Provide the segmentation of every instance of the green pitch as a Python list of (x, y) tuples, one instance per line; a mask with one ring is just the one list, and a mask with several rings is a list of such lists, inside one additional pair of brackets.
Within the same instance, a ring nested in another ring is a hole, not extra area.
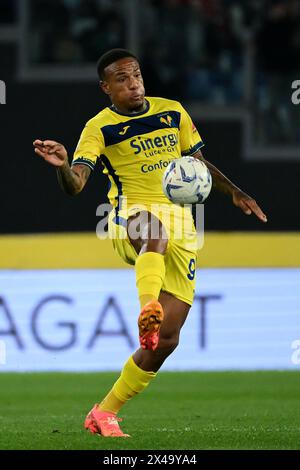
[(132, 435), (130, 439), (101, 438), (87, 433), (83, 428), (84, 417), (94, 403), (104, 395), (117, 377), (117, 373), (81, 374), (0, 374), (0, 449), (165, 449), (300, 449), (300, 409), (299, 404), (300, 372), (257, 372), (179, 373), (160, 373), (147, 390), (124, 407), (120, 415), (124, 418), (121, 429)]

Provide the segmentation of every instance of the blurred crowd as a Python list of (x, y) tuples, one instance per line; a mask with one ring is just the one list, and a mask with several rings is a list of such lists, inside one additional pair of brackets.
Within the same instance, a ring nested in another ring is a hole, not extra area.
[[(249, 12), (239, 6), (241, 2), (230, 0), (136, 0), (139, 37), (138, 49), (149, 88), (153, 94), (167, 94), (171, 96), (194, 98), (219, 103), (239, 101), (242, 95), (243, 50), (244, 31), (241, 24), (249, 22)], [(115, 47), (126, 46), (128, 42), (129, 13), (127, 0), (32, 0), (31, 25), (31, 58), (33, 62), (44, 63), (74, 63), (95, 61), (105, 50)]]
[(17, 0), (0, 0), (0, 27), (3, 25), (7, 25), (11, 24), (15, 22), (17, 17)]
[(256, 94), (255, 99), (258, 104), (257, 111), (257, 138), (263, 143), (271, 141), (275, 144), (283, 145), (293, 142), (300, 145), (300, 106), (296, 106), (291, 103), (291, 86), (294, 80), (300, 79), (300, 0), (276, 0), (271, 3), (254, 40), (256, 55), (256, 70), (255, 85)]
[[(34, 64), (50, 63), (77, 64), (96, 61), (103, 52), (113, 47), (128, 47), (131, 24), (129, 3), (134, 2), (136, 12), (137, 48), (145, 76), (148, 93), (190, 100), (194, 99), (217, 105), (232, 105), (244, 103), (251, 106), (261, 120), (261, 139), (271, 134), (274, 141), (282, 142), (292, 139), (300, 142), (300, 138), (296, 113), (299, 110), (290, 106), (291, 84), (293, 80), (300, 79), (300, 0), (83, 0), (28, 0), (31, 6), (29, 32), (30, 42), (30, 61)], [(13, 4), (13, 0), (0, 0), (3, 5)]]

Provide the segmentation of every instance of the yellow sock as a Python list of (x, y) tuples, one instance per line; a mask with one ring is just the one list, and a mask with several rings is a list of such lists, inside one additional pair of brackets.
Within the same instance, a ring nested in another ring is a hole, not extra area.
[(152, 299), (158, 299), (161, 288), (164, 280), (165, 274), (165, 267), (164, 256), (158, 253), (154, 252), (146, 252), (139, 256), (138, 257), (135, 264), (136, 278), (136, 283), (138, 290), (139, 299), (140, 299), (141, 308), (148, 302)]
[(132, 356), (131, 356), (124, 366), (120, 376), (109, 393), (99, 405), (99, 408), (103, 411), (117, 413), (124, 404), (135, 395), (143, 391), (148, 385), (152, 379), (156, 376), (156, 372), (150, 372), (140, 369), (135, 363)]
[(139, 297), (141, 308), (149, 302), (154, 299), (157, 300), (157, 297), (153, 296), (155, 295), (148, 294), (144, 294), (146, 295), (142, 295)]

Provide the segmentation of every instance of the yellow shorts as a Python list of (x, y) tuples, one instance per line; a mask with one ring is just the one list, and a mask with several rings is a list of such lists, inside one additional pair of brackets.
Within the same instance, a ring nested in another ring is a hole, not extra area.
[(142, 210), (146, 210), (158, 218), (162, 223), (166, 231), (168, 238), (168, 245), (165, 257), (165, 261), (166, 273), (163, 285), (162, 290), (171, 294), (182, 301), (190, 305), (193, 303), (196, 277), (197, 241), (197, 236), (191, 212), (188, 208), (184, 209), (173, 204), (154, 205), (140, 204), (134, 204), (119, 210), (113, 209), (109, 217), (109, 235), (112, 240), (114, 248), (124, 261), (129, 264), (134, 265), (137, 257), (138, 256), (128, 237), (127, 230), (127, 218)]

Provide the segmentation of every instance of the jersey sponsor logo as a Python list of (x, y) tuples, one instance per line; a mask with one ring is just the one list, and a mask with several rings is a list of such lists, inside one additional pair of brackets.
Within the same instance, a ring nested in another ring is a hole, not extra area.
[(144, 173), (148, 173), (157, 170), (165, 169), (172, 160), (160, 160), (159, 162), (151, 164), (143, 164), (141, 167), (141, 172)]
[[(145, 138), (140, 136), (130, 141), (130, 146), (135, 150), (134, 154), (137, 155), (144, 151), (145, 152), (151, 150), (160, 149), (160, 153), (165, 151), (169, 151), (168, 148), (173, 148), (178, 142), (177, 134), (173, 133), (166, 135), (162, 136), (158, 136), (154, 138)], [(151, 155), (145, 155), (148, 156), (153, 156)]]
[(122, 131), (119, 132), (119, 135), (125, 135), (127, 131), (130, 127), (131, 126), (125, 126)]

